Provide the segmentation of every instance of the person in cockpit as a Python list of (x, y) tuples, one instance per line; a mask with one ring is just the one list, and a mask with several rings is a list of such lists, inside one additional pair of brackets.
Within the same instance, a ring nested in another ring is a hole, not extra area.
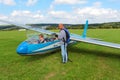
[(58, 35), (55, 33), (54, 33), (51, 35), (52, 37), (51, 41), (58, 40)]
[(58, 35), (56, 33), (55, 36), (54, 40), (58, 40)]
[(45, 43), (46, 42), (44, 38), (44, 35), (43, 34), (39, 34), (39, 38), (38, 43)]

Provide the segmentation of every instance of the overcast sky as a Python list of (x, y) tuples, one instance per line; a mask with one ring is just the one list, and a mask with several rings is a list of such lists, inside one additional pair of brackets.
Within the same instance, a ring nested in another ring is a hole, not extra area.
[(112, 22), (120, 22), (120, 0), (0, 0), (0, 19), (5, 20), (11, 21), (19, 23), (24, 23), (22, 24), (29, 23), (67, 23), (78, 24), (85, 23), (85, 22), (88, 18), (90, 24), (91, 23), (95, 23)]

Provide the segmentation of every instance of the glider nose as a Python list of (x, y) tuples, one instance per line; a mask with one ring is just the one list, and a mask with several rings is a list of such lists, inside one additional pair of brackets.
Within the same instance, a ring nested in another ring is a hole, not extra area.
[(18, 47), (17, 49), (17, 53), (20, 54), (27, 54), (28, 50), (28, 43), (27, 42), (22, 42)]

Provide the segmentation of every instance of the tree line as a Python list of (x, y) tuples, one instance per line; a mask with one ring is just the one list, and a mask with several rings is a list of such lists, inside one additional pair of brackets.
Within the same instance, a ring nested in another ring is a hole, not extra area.
[[(116, 29), (120, 28), (120, 22), (109, 22), (111, 23), (107, 23), (95, 24), (91, 24), (87, 25), (90, 26), (87, 28), (92, 29)], [(71, 25), (73, 24), (65, 24), (65, 27), (68, 29), (83, 29), (84, 28), (84, 24), (77, 24)], [(47, 29), (56, 29), (58, 27), (54, 26), (51, 26), (47, 27)]]
[[(110, 23), (106, 23), (96, 24), (98, 23), (94, 24), (90, 24), (88, 25), (89, 27), (87, 28), (92, 29), (116, 29), (120, 28), (120, 22), (108, 22)], [(48, 30), (52, 29), (56, 29), (58, 25), (59, 24), (26, 24), (34, 27), (44, 28), (44, 27)], [(23, 28), (12, 25), (0, 25), (0, 30), (12, 30), (23, 29)], [(83, 29), (84, 28), (84, 24), (64, 24), (67, 29)]]

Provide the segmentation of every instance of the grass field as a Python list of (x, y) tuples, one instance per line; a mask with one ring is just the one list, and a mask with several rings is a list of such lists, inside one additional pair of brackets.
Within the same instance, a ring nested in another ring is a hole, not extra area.
[[(33, 56), (21, 56), (17, 54), (16, 53), (16, 49), (20, 42), (21, 42), (26, 39), (26, 35), (24, 34), (27, 32), (11, 31), (0, 31), (0, 80), (120, 80), (120, 49), (116, 49), (100, 46), (79, 42), (73, 45), (70, 45), (68, 48), (69, 54), (69, 58), (74, 62), (69, 62), (65, 64), (62, 64), (61, 62), (61, 58), (60, 51), (55, 52), (50, 54), (41, 55)], [(88, 30), (88, 36), (91, 37), (103, 39), (103, 40), (111, 42), (120, 43), (120, 38), (119, 33), (120, 35), (120, 29), (95, 29), (91, 30)], [(82, 30), (70, 30), (70, 32), (78, 34), (82, 34)]]

